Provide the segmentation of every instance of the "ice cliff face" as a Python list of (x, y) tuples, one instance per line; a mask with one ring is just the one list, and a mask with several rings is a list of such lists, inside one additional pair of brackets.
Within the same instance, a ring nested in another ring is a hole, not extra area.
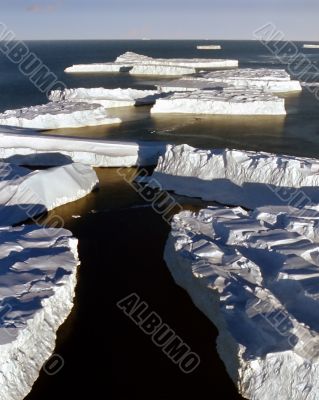
[(0, 292), (1, 317), (0, 326), (0, 398), (4, 400), (22, 400), (27, 395), (38, 376), (43, 365), (50, 356), (54, 350), (57, 330), (64, 321), (72, 309), (76, 278), (77, 265), (79, 264), (77, 252), (77, 240), (72, 237), (70, 232), (63, 229), (46, 229), (32, 225), (17, 227), (4, 227), (0, 229), (0, 251), (1, 259)]
[(227, 205), (239, 205), (249, 208), (253, 208), (264, 205), (291, 205), (299, 208), (312, 203), (319, 204), (319, 161), (315, 159), (289, 156), (280, 156), (269, 153), (224, 149), (201, 150), (185, 145), (173, 146), (169, 145), (164, 156), (159, 158), (159, 162), (152, 176), (152, 183), (156, 182), (165, 190), (172, 190), (179, 194), (194, 197), (199, 197), (205, 200), (217, 201)]
[(165, 251), (165, 260), (176, 282), (188, 292), (196, 306), (203, 311), (219, 330), (217, 349), (229, 374), (243, 396), (248, 399), (259, 400), (319, 400), (319, 332), (318, 313), (319, 287), (318, 234), (319, 214), (317, 209), (286, 207), (264, 207), (249, 213), (240, 208), (209, 207), (196, 214), (186, 211), (175, 216)]

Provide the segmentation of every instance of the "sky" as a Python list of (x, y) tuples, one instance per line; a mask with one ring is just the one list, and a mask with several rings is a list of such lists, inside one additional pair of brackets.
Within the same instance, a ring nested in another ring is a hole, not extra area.
[(319, 26), (318, 22), (319, 8), (319, 0), (161, 0), (0, 0), (0, 23), (4, 24), (13, 31), (18, 39), (28, 40), (51, 39), (139, 39), (143, 38), (158, 39), (254, 39), (254, 32), (263, 25), (271, 23), (284, 33), (287, 40), (308, 40), (319, 41)]

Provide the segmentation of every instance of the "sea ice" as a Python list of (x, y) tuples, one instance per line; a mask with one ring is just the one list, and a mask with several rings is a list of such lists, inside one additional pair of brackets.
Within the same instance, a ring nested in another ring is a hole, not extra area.
[(82, 198), (92, 191), (98, 185), (98, 179), (96, 174), (92, 167), (80, 164), (69, 164), (64, 166), (43, 170), (36, 170), (34, 171), (11, 164), (0, 162), (0, 226), (7, 226), (22, 222), (66, 203)]
[(314, 49), (319, 49), (319, 44), (305, 44), (304, 43), (303, 48)]
[(165, 155), (160, 157), (158, 164), (151, 178), (150, 183), (160, 185), (163, 190), (171, 190), (179, 194), (211, 201), (216, 201), (222, 204), (231, 205), (239, 205), (249, 208), (253, 208), (265, 205), (288, 205), (302, 208), (313, 203), (319, 205), (319, 160), (292, 156), (282, 156), (264, 152), (257, 152), (240, 150), (222, 149), (203, 150), (194, 148), (187, 145), (168, 145)]
[(77, 267), (79, 263), (77, 251), (77, 240), (71, 236), (71, 232), (63, 229), (43, 228), (35, 225), (15, 227), (4, 227), (0, 229), (0, 245), (1, 263), (0, 286), (1, 315), (0, 328), (0, 398), (4, 400), (23, 400), (30, 391), (44, 364), (54, 351), (57, 331), (69, 314), (73, 306)]
[(22, 108), (14, 110), (8, 110), (1, 114), (0, 115), (0, 125), (3, 125), (46, 130), (64, 128), (72, 128), (110, 124), (116, 124), (122, 121), (118, 118), (113, 118), (109, 117), (106, 110), (100, 104), (91, 104), (84, 102), (78, 102), (61, 101), (57, 102), (51, 102), (47, 104)]
[(191, 67), (180, 66), (170, 65), (162, 65), (158, 64), (154, 65), (145, 65), (134, 65), (132, 69), (129, 72), (129, 74), (134, 75), (153, 75), (160, 76), (162, 75), (173, 76), (188, 75), (193, 74), (196, 72), (195, 68)]
[[(238, 390), (246, 399), (261, 400), (318, 400), (319, 386), (319, 332), (318, 313), (319, 289), (318, 234), (314, 238), (312, 227), (307, 230), (307, 224), (312, 226), (311, 211), (318, 222), (318, 210), (307, 209), (305, 217), (302, 211), (287, 206), (276, 210), (267, 206), (250, 213), (240, 208), (231, 209), (218, 207), (208, 207), (197, 214), (185, 211), (175, 216), (172, 222), (172, 230), (166, 245), (164, 258), (176, 282), (186, 290), (195, 304), (218, 328), (217, 350)], [(272, 216), (271, 220), (278, 219), (277, 211), (284, 216), (284, 222), (269, 223), (267, 215)], [(297, 227), (300, 221), (303, 228), (301, 233)]]
[(226, 114), (249, 115), (286, 115), (285, 100), (271, 94), (262, 92), (258, 90), (244, 90), (232, 88), (224, 88), (220, 89), (200, 90), (188, 92), (179, 92), (171, 94), (166, 97), (157, 100), (150, 113), (182, 113), (205, 114), (217, 114), (221, 115)]
[(197, 49), (202, 50), (218, 50), (222, 48), (220, 45), (199, 45), (198, 44)]
[(90, 64), (81, 64), (75, 65), (68, 67), (64, 70), (64, 72), (69, 73), (80, 73), (78, 74), (85, 73), (111, 73), (128, 72), (131, 67), (132, 69), (132, 66), (125, 65), (121, 64), (111, 63), (94, 63)]
[(49, 99), (52, 101), (63, 101), (65, 100), (75, 102), (82, 102), (99, 104), (105, 108), (125, 107), (129, 106), (154, 104), (157, 98), (161, 97), (160, 91), (152, 90), (122, 89), (120, 88), (116, 89), (94, 88), (73, 88), (75, 89), (55, 90), (50, 93)]

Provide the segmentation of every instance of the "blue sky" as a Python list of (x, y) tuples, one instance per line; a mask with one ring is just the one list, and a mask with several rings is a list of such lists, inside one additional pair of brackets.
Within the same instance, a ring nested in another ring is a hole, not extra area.
[(253, 39), (253, 32), (266, 23), (271, 22), (284, 32), (287, 39), (319, 41), (319, 26), (318, 22), (319, 8), (319, 0), (196, 0), (192, 1), (184, 0), (0, 0), (1, 10), (0, 22), (4, 23), (15, 32), (19, 39), (130, 39), (147, 37), (157, 39), (205, 39)]

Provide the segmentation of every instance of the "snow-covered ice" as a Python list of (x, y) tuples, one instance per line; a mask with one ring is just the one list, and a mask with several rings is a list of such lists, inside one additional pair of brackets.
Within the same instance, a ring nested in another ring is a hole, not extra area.
[(318, 400), (319, 386), (319, 314), (318, 310), (319, 290), (319, 238), (317, 230), (314, 236), (313, 225), (319, 223), (319, 211), (309, 208), (298, 210), (291, 207), (271, 208), (267, 206), (249, 213), (239, 207), (233, 209), (214, 207), (202, 210), (197, 214), (185, 211), (173, 217), (172, 230), (166, 245), (164, 258), (176, 282), (186, 290), (197, 307), (205, 313), (218, 329), (217, 350), (238, 390), (246, 399), (261, 400)]
[(83, 102), (99, 104), (105, 108), (128, 107), (126, 106), (145, 105), (154, 104), (156, 99), (162, 95), (158, 91), (154, 90), (121, 89), (121, 88), (114, 89), (96, 88), (73, 88), (75, 89), (55, 90), (50, 93), (49, 99), (52, 101), (63, 101), (65, 100), (75, 102)]
[(162, 65), (158, 64), (154, 65), (145, 65), (134, 65), (132, 69), (129, 72), (129, 74), (134, 75), (154, 75), (159, 76), (163, 75), (172, 76), (177, 76), (194, 74), (196, 72), (195, 68), (191, 67), (170, 65)]
[(319, 49), (319, 44), (305, 44), (304, 43), (303, 48), (314, 49)]
[(116, 63), (119, 63), (127, 65), (132, 65), (136, 64), (141, 65), (153, 65), (174, 66), (178, 66), (194, 68), (198, 69), (201, 68), (217, 68), (238, 67), (238, 60), (216, 59), (205, 59), (201, 58), (185, 59), (173, 58), (169, 59), (163, 58), (154, 58), (132, 52), (127, 52), (120, 56), (116, 59)]
[(93, 63), (91, 64), (81, 64), (75, 65), (68, 67), (64, 70), (64, 72), (69, 73), (80, 73), (78, 74), (85, 73), (113, 73), (128, 72), (131, 67), (132, 69), (132, 66), (125, 65), (118, 63)]
[(98, 179), (96, 174), (92, 167), (86, 165), (74, 163), (59, 167), (34, 171), (11, 164), (0, 162), (0, 227), (19, 223), (64, 204), (82, 198), (92, 191), (98, 185)]
[(57, 330), (71, 312), (76, 284), (76, 273), (78, 264), (77, 241), (69, 231), (62, 229), (44, 228), (33, 225), (13, 228), (5, 227), (0, 229), (0, 245), (1, 263), (0, 286), (1, 315), (0, 328), (0, 398), (4, 400), (23, 400), (30, 391), (44, 364), (54, 351)]
[(109, 117), (106, 110), (100, 104), (90, 104), (86, 102), (78, 102), (60, 101), (58, 102), (52, 102), (42, 105), (28, 107), (12, 110), (8, 110), (0, 114), (0, 125), (3, 125), (46, 130), (64, 128), (73, 128), (89, 126), (93, 126), (111, 124), (116, 124), (122, 121), (118, 118), (113, 118)]
[(222, 48), (220, 45), (199, 45), (198, 44), (197, 49), (202, 50), (218, 50)]
[(52, 166), (61, 165), (72, 162), (82, 163), (96, 167), (123, 167), (156, 165), (159, 156), (165, 153), (166, 147), (166, 143), (154, 142), (129, 142), (111, 141), (95, 139), (85, 139), (72, 137), (45, 135), (22, 129), (0, 127), (0, 159), (6, 160), (11, 163), (22, 165), (47, 166)]
[(160, 185), (162, 189), (174, 191), (178, 194), (193, 197), (197, 197), (210, 201), (216, 201), (222, 204), (231, 205), (239, 205), (249, 208), (253, 208), (265, 205), (289, 205), (301, 208), (308, 204), (319, 204), (319, 160), (315, 159), (292, 156), (282, 156), (264, 152), (257, 152), (240, 150), (222, 149), (203, 150), (194, 148), (187, 145), (168, 145), (165, 155), (160, 157), (158, 164), (150, 180), (151, 185)]
[(221, 115), (225, 114), (248, 115), (286, 115), (285, 104), (285, 100), (268, 93), (262, 92), (259, 90), (244, 90), (232, 88), (223, 88), (225, 89), (205, 90), (201, 90), (185, 92), (179, 92), (171, 94), (166, 97), (157, 100), (150, 113), (183, 113), (206, 114), (217, 114)]
[(225, 84), (242, 89), (260, 89), (269, 92), (277, 93), (292, 92), (297, 92), (302, 90), (300, 82), (295, 80), (291, 80), (290, 75), (284, 70), (268, 69), (264, 68), (256, 69), (247, 68), (243, 69), (233, 69), (221, 71), (215, 71), (202, 73), (197, 76), (185, 77), (175, 81), (164, 82), (157, 86), (161, 91), (169, 91), (175, 88), (180, 88), (177, 90), (193, 90), (206, 88), (210, 88), (212, 85)]

